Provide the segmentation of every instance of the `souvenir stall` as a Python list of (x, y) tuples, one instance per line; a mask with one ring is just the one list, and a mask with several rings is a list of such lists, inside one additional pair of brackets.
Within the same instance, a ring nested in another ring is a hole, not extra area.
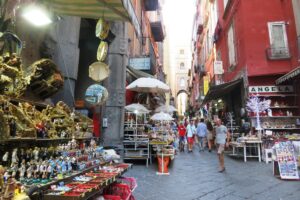
[(150, 111), (141, 104), (132, 104), (125, 106), (126, 113), (125, 111), (124, 134), (124, 138), (123, 142), (124, 150), (124, 155), (123, 160), (146, 160), (146, 166), (148, 166), (148, 162), (150, 157), (149, 154), (150, 149), (149, 148), (149, 138), (147, 133), (148, 121), (148, 114)]
[[(158, 132), (162, 132), (163, 128), (159, 129), (162, 131), (157, 130), (157, 132), (155, 127), (154, 129), (155, 131), (149, 129), (151, 129), (151, 128), (149, 124), (143, 124), (144, 130), (145, 131), (141, 131), (141, 136), (140, 140), (142, 140), (144, 143), (142, 147), (144, 149), (131, 149), (134, 151), (138, 151), (140, 152), (140, 156), (146, 156), (147, 162), (150, 158), (150, 163), (152, 163), (152, 146), (155, 145), (165, 145), (165, 148), (162, 148), (163, 146), (156, 148), (156, 152), (162, 152), (162, 150), (167, 151), (167, 146), (169, 143), (161, 138), (162, 134), (157, 135)], [(148, 94), (148, 99), (150, 93), (162, 93), (169, 92), (170, 89), (169, 86), (155, 78), (139, 78), (127, 86), (126, 89), (137, 92), (146, 93)], [(140, 109), (142, 113), (144, 109), (145, 108), (142, 109), (140, 105), (141, 104), (135, 104), (134, 107), (135, 107), (132, 111), (134, 112), (135, 118), (138, 118), (138, 114)], [(124, 144), (125, 156), (128, 152), (126, 145), (129, 142), (135, 142), (133, 141), (128, 141), (127, 138), (124, 142)], [(132, 109), (130, 104), (127, 109), (127, 110)], [(145, 152), (145, 151), (147, 149), (148, 151), (147, 156)], [(130, 117), (131, 121), (134, 121), (132, 117)], [(148, 147), (145, 146), (147, 141)], [(125, 129), (125, 134), (128, 134), (126, 133), (127, 129)], [(128, 119), (128, 117), (125, 118)], [(149, 120), (146, 121), (149, 122)]]
[(171, 161), (175, 158), (175, 149), (172, 144), (175, 140), (175, 134), (172, 130), (170, 124), (168, 123), (174, 119), (168, 114), (161, 112), (153, 115), (150, 119), (155, 122), (156, 122), (155, 125), (149, 133), (151, 152), (150, 159), (152, 163), (152, 151), (156, 152), (153, 155), (157, 157), (158, 161), (158, 170), (157, 174), (160, 175), (169, 175), (168, 166)]
[[(121, 177), (132, 165), (120, 163), (120, 156), (113, 150), (105, 150), (99, 144), (98, 138), (93, 137), (93, 121), (86, 116), (81, 114), (61, 101), (53, 105), (44, 100), (51, 97), (63, 88), (64, 82), (63, 76), (54, 62), (50, 59), (41, 59), (28, 66), (24, 65), (20, 56), (23, 43), (12, 31), (5, 31), (0, 37), (4, 44), (0, 49), (3, 53), (0, 57), (0, 149), (0, 199), (6, 200), (17, 199), (61, 199), (84, 200), (101, 196), (105, 199), (129, 199), (136, 185), (134, 178), (127, 178)], [(97, 54), (97, 61), (89, 67), (89, 77), (98, 83), (108, 77), (109, 73), (108, 65), (103, 62), (106, 58), (108, 46), (106, 42), (111, 32), (107, 21), (100, 19), (97, 24), (95, 37), (101, 38)], [(99, 84), (94, 84), (87, 88), (85, 95), (86, 104), (90, 106), (100, 106), (107, 100), (108, 94), (107, 90)], [(1, 20), (6, 16), (1, 13)]]
[[(274, 175), (278, 174), (276, 169), (280, 168), (280, 157), (283, 156), (278, 149), (284, 146), (290, 156), (287, 156), (292, 163), (288, 168), (291, 169), (297, 169), (297, 165), (299, 161), (299, 156), (300, 126), (299, 105), (297, 101), (297, 97), (294, 92), (294, 87), (291, 85), (283, 85), (279, 86), (253, 86), (249, 88), (249, 91), (252, 95), (251, 99), (255, 99), (261, 105), (267, 102), (267, 106), (257, 112), (250, 113), (250, 117), (252, 120), (252, 124), (259, 128), (261, 133), (262, 147), (262, 158), (266, 163), (273, 162)], [(285, 178), (284, 173), (280, 173), (280, 178)], [(294, 175), (293, 178), (294, 180), (297, 175)], [(294, 167), (290, 166), (294, 165)]]

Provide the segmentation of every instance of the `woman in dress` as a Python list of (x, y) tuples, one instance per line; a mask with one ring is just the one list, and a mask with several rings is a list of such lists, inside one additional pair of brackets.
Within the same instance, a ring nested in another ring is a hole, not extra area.
[(212, 123), (208, 120), (206, 124), (207, 125), (208, 135), (207, 133), (208, 148), (209, 152), (211, 152), (213, 141), (213, 133), (214, 129)]

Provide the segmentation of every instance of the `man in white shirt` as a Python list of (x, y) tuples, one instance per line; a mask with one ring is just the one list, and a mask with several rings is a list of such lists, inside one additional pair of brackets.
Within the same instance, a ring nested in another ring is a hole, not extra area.
[(196, 128), (194, 124), (194, 122), (192, 119), (190, 122), (189, 121), (186, 129), (187, 133), (188, 147), (188, 152), (192, 152), (193, 148), (194, 140), (194, 136), (196, 133)]
[(225, 171), (224, 158), (224, 153), (225, 147), (228, 147), (229, 145), (230, 138), (230, 134), (227, 129), (226, 126), (222, 125), (221, 119), (217, 119), (216, 121), (216, 125), (217, 125), (215, 129), (216, 135), (217, 152), (219, 160), (220, 169), (219, 172), (221, 173)]

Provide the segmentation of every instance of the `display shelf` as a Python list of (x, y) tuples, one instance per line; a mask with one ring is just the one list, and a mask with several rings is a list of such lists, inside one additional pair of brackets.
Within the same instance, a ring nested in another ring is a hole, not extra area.
[[(260, 116), (260, 118), (300, 118), (300, 116)], [(256, 116), (251, 116), (248, 118), (256, 118)]]
[(300, 128), (264, 128), (262, 129), (269, 130), (300, 130)]
[(272, 106), (269, 108), (274, 109), (287, 109), (291, 108), (292, 109), (296, 109), (300, 107), (297, 106)]
[[(12, 138), (8, 139), (0, 140), (0, 143), (18, 142), (37, 142), (54, 141), (67, 141), (71, 140), (74, 138), (49, 138), (44, 139), (40, 138)], [(85, 140), (94, 139), (98, 137), (89, 137), (87, 138), (75, 138), (74, 139), (78, 140)]]
[[(256, 96), (261, 97), (295, 97), (299, 95), (294, 94), (260, 94)], [(257, 95), (252, 95), (255, 96)]]
[[(117, 181), (117, 178), (120, 178), (124, 173), (128, 171), (128, 169), (132, 167), (132, 165), (130, 164), (128, 164), (128, 168), (124, 168), (121, 172), (117, 173), (114, 175), (110, 177), (105, 178), (104, 181), (103, 181), (99, 183), (97, 188), (92, 189), (91, 188), (87, 194), (79, 196), (78, 198), (81, 200), (86, 200), (96, 196), (102, 193), (104, 188), (113, 183)], [(42, 190), (48, 190), (51, 185), (55, 185), (62, 181), (67, 182), (71, 182), (73, 178), (77, 176), (82, 175), (91, 171), (95, 169), (97, 167), (91, 167), (81, 172), (71, 176), (62, 180), (59, 180), (50, 184), (43, 186)], [(47, 200), (62, 199), (60, 198), (67, 199), (77, 199), (76, 197), (72, 197), (56, 195), (48, 195), (45, 191), (44, 195), (44, 199)], [(38, 199), (40, 197), (36, 196), (35, 197), (34, 199)]]

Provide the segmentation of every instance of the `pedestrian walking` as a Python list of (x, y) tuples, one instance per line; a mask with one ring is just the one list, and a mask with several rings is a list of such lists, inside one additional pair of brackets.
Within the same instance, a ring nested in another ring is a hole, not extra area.
[(205, 119), (201, 118), (199, 123), (198, 123), (196, 131), (197, 133), (196, 137), (198, 138), (199, 152), (202, 151), (204, 151), (206, 141), (207, 133), (207, 127), (205, 123), (204, 124), (204, 120)]
[(179, 148), (180, 152), (184, 152), (185, 142), (186, 131), (186, 127), (185, 127), (183, 122), (180, 122), (180, 125), (178, 127), (179, 143)]
[(207, 132), (208, 130), (207, 134), (208, 150), (210, 152), (211, 152), (213, 143), (214, 133), (214, 129), (212, 124), (210, 120), (207, 120), (206, 127), (207, 125)]
[(188, 152), (192, 152), (193, 149), (194, 139), (196, 132), (196, 128), (194, 124), (194, 121), (192, 120), (187, 122), (189, 123), (188, 124), (186, 130), (187, 128), (187, 132), (188, 148)]
[(225, 171), (224, 158), (224, 153), (225, 147), (229, 147), (230, 135), (226, 127), (227, 126), (222, 125), (222, 123), (221, 119), (217, 119), (216, 122), (216, 129), (215, 127), (216, 137), (217, 151), (219, 162), (220, 167), (219, 172), (221, 172), (221, 173)]

